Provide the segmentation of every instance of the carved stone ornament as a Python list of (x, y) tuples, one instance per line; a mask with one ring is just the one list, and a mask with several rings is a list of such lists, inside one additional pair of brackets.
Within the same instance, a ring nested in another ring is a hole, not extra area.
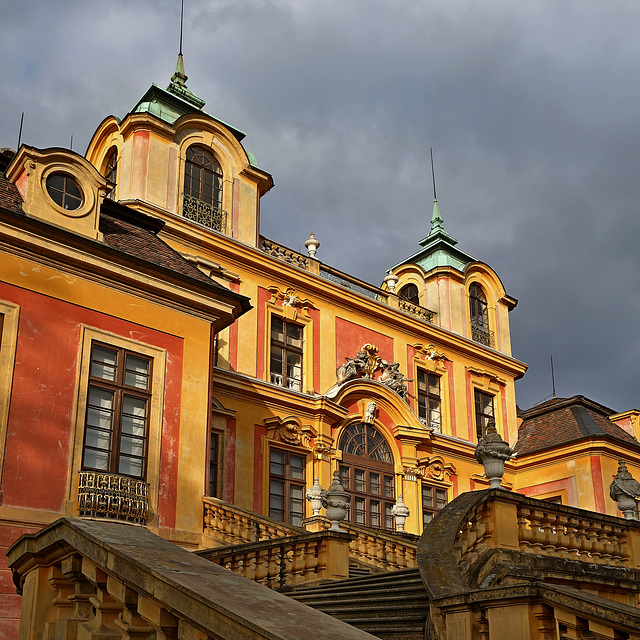
[(408, 392), (405, 382), (410, 381), (399, 370), (399, 363), (385, 361), (378, 354), (378, 348), (372, 344), (366, 343), (360, 350), (354, 358), (346, 358), (347, 362), (339, 367), (336, 372), (337, 384), (341, 385), (350, 380), (359, 378), (374, 379), (374, 373), (381, 368), (382, 372), (379, 382), (390, 388), (405, 400)]
[(432, 344), (425, 346), (421, 343), (417, 343), (413, 345), (416, 350), (421, 358), (427, 361), (429, 360), (434, 361), (439, 364), (443, 361), (448, 359), (447, 358), (444, 352), (438, 352), (434, 345)]
[(380, 382), (394, 391), (403, 399), (406, 400), (408, 394), (408, 390), (405, 382), (412, 381), (399, 372), (399, 363), (395, 362), (390, 363), (384, 362), (383, 366), (384, 370), (380, 379)]
[(412, 468), (403, 468), (403, 479), (406, 481), (414, 482), (420, 477), (422, 477), (422, 472), (420, 469)]
[(637, 500), (640, 496), (640, 483), (634, 479), (623, 460), (619, 460), (618, 472), (610, 486), (610, 497), (618, 503), (618, 507), (626, 519), (637, 519)]
[(310, 299), (301, 297), (295, 289), (291, 287), (285, 288), (281, 288), (275, 285), (268, 288), (275, 300), (282, 300), (284, 305), (298, 307), (313, 307), (314, 303)]
[(404, 502), (401, 494), (392, 508), (392, 514), (395, 520), (396, 526), (396, 530), (401, 532), (404, 531), (404, 527), (406, 520), (410, 515), (410, 510)]
[(324, 461), (328, 462), (335, 457), (336, 450), (329, 446), (320, 444), (316, 444), (313, 450), (315, 459)]
[(347, 512), (347, 508), (352, 496), (345, 491), (340, 482), (340, 476), (339, 471), (334, 471), (333, 476), (333, 482), (322, 498), (322, 505), (327, 509), (326, 516), (331, 521), (330, 531), (345, 531), (340, 528), (340, 523), (346, 518)]
[(363, 422), (367, 424), (372, 424), (374, 423), (377, 406), (375, 402), (371, 401), (366, 403), (366, 408), (364, 417)]
[(321, 486), (318, 477), (314, 477), (314, 484), (306, 491), (305, 496), (306, 500), (310, 503), (312, 510), (314, 516), (320, 515), (319, 514), (323, 504), (323, 498), (326, 498), (327, 492)]
[(301, 445), (309, 448), (311, 438), (316, 435), (314, 430), (309, 426), (302, 426), (297, 418), (293, 417), (282, 419), (276, 417), (265, 419), (264, 422), (268, 429), (267, 438), (270, 440), (281, 442), (291, 445)]
[(439, 456), (431, 458), (424, 458), (419, 461), (419, 468), (416, 470), (422, 478), (437, 481), (448, 482), (452, 475), (457, 475), (457, 470), (453, 464), (445, 462), (443, 458)]
[(485, 436), (479, 441), (475, 451), (475, 457), (484, 467), (486, 477), (489, 478), (490, 488), (502, 488), (500, 480), (504, 474), (504, 463), (512, 457), (513, 451), (507, 442), (505, 442), (497, 432), (494, 422), (492, 420), (487, 427)]
[(337, 384), (340, 385), (350, 380), (362, 377), (368, 379), (373, 379), (374, 373), (380, 366), (381, 359), (378, 355), (378, 348), (368, 343), (362, 346), (362, 347), (354, 358), (344, 358), (348, 361), (339, 367), (336, 372), (337, 378)]

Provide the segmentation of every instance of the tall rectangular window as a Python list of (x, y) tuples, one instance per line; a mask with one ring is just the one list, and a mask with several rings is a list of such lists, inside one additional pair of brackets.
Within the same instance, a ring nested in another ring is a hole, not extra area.
[(424, 484), (422, 486), (422, 511), (423, 527), (431, 521), (437, 512), (443, 508), (448, 503), (446, 489), (430, 485)]
[(298, 391), (302, 390), (303, 339), (303, 327), (272, 315), (271, 324), (270, 381), (274, 384)]
[(142, 479), (146, 477), (146, 457), (148, 442), (149, 411), (151, 392), (152, 359), (135, 353), (108, 345), (92, 343), (82, 463), (83, 470), (102, 471)]
[(441, 406), (440, 383), (440, 377), (436, 375), (418, 368), (417, 383), (418, 414), (421, 421), (426, 425), (438, 431), (441, 431)]
[(214, 497), (218, 497), (219, 466), (220, 444), (220, 434), (215, 432), (210, 432), (210, 439), (209, 464), (209, 490), (208, 495)]
[(301, 527), (304, 516), (305, 495), (305, 457), (283, 450), (271, 449), (269, 460), (269, 517)]
[(493, 396), (480, 391), (476, 389), (474, 392), (475, 404), (475, 420), (477, 437), (478, 441), (485, 435), (488, 424), (495, 420), (494, 415)]

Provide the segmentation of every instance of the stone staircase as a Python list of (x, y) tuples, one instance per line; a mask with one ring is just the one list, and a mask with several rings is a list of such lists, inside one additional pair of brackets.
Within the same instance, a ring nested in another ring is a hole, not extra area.
[(426, 620), (429, 613), (428, 596), (418, 569), (407, 569), (399, 571), (377, 574), (324, 584), (314, 587), (298, 588), (286, 593), (292, 598), (311, 607), (378, 637), (384, 640), (423, 640)]

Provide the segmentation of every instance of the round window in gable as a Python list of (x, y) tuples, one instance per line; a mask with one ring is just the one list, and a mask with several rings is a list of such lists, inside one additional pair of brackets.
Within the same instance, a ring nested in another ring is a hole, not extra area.
[(46, 188), (49, 195), (57, 205), (66, 210), (75, 210), (80, 208), (83, 203), (83, 195), (76, 180), (69, 175), (59, 172), (54, 172), (47, 177), (46, 182)]

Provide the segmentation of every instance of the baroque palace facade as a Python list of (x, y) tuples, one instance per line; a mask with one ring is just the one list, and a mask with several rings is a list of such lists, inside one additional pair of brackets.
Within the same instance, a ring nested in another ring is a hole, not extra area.
[[(145, 526), (153, 533), (191, 550), (239, 543), (242, 526), (272, 528), (273, 535), (290, 536), (314, 519), (305, 495), (316, 479), (327, 489), (335, 471), (351, 498), (346, 529), (392, 543), (396, 525), (392, 509), (402, 500), (409, 509), (404, 538), (415, 554), (415, 538), (441, 509), (459, 495), (490, 486), (473, 452), (490, 424), (519, 454), (506, 464), (503, 487), (527, 496), (616, 516), (616, 503), (605, 494), (622, 458), (636, 476), (640, 470), (638, 411), (618, 414), (585, 398), (556, 399), (518, 416), (514, 385), (527, 368), (511, 354), (509, 314), (517, 304), (492, 268), (463, 252), (446, 232), (436, 202), (429, 232), (416, 253), (392, 268), (379, 288), (318, 261), (313, 233), (304, 256), (260, 235), (260, 200), (274, 182), (242, 145), (244, 133), (203, 112), (203, 102), (186, 87), (182, 58), (166, 91), (153, 85), (123, 120), (108, 116), (94, 133), (85, 157), (64, 149), (37, 149), (24, 145), (16, 152), (3, 151), (0, 184), (1, 318), (0, 371), (0, 544), (5, 550), (23, 533), (34, 532), (60, 517), (108, 518)], [(5, 638), (16, 628), (20, 604), (7, 569), (2, 569), (2, 597)]]

